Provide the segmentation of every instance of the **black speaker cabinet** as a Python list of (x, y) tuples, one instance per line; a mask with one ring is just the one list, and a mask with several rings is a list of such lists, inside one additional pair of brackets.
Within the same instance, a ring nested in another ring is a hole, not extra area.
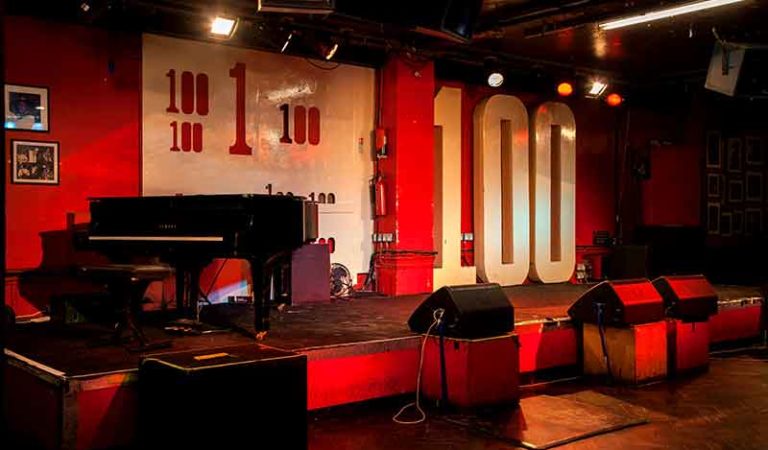
[[(434, 311), (440, 308), (444, 309), (445, 332), (446, 336), (465, 338), (483, 337), (506, 334), (514, 329), (514, 309), (499, 285), (492, 283), (460, 286), (446, 286), (433, 293), (414, 311), (408, 322), (411, 330), (420, 333), (425, 333), (434, 320), (433, 315)], [(432, 331), (437, 334), (437, 329)]]
[(659, 277), (652, 282), (663, 298), (668, 316), (685, 320), (696, 321), (705, 321), (712, 315), (716, 314), (718, 310), (718, 295), (712, 286), (703, 275), (683, 275), (681, 276), (671, 276)]
[(139, 431), (140, 448), (152, 450), (183, 449), (263, 449), (275, 448), (303, 450), (307, 448), (307, 385), (306, 356), (262, 347), (253, 344), (247, 345), (171, 353), (147, 357), (141, 361), (139, 372)]
[(634, 279), (632, 280), (608, 281), (602, 282), (585, 292), (568, 310), (569, 315), (574, 321), (595, 324), (599, 323), (598, 312), (602, 308), (602, 322), (608, 326), (623, 326), (660, 321), (664, 319), (664, 306), (661, 296), (648, 279)]

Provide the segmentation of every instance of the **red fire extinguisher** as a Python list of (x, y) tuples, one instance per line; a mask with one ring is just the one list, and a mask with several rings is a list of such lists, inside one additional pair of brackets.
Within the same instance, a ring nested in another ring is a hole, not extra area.
[(374, 183), (374, 208), (376, 216), (384, 216), (387, 214), (386, 205), (386, 191), (383, 177), (380, 174), (376, 176)]

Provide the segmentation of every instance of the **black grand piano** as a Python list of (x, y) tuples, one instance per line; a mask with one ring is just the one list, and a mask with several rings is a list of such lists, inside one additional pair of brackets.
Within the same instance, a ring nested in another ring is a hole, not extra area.
[(87, 238), (88, 246), (103, 253), (115, 262), (128, 261), (139, 256), (156, 256), (176, 269), (176, 310), (195, 313), (200, 296), (199, 283), (200, 272), (215, 258), (235, 258), (248, 260), (251, 266), (254, 307), (254, 326), (257, 331), (269, 330), (269, 302), (264, 299), (269, 285), (266, 270), (273, 260), (317, 238), (318, 232), (317, 205), (300, 197), (248, 194), (237, 195), (209, 195), (93, 198), (90, 203), (91, 221)]

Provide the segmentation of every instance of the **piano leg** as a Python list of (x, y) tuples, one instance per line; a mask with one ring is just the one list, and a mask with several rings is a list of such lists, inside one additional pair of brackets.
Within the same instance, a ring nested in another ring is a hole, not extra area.
[(266, 272), (264, 262), (260, 261), (250, 260), (252, 279), (252, 288), (254, 299), (254, 327), (257, 332), (268, 331), (270, 326), (269, 323), (270, 303), (269, 298), (269, 281)]
[(186, 271), (179, 264), (175, 268), (175, 279), (176, 301), (176, 311), (179, 316), (183, 316), (183, 312), (185, 311), (185, 307)]

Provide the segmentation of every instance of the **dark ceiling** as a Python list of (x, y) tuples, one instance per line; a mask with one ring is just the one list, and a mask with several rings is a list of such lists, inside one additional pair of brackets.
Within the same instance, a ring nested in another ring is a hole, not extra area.
[[(52, 17), (61, 20), (84, 22), (113, 29), (127, 29), (206, 39), (208, 19), (217, 12), (225, 12), (243, 19), (232, 44), (278, 51), (291, 31), (296, 35), (287, 53), (317, 57), (316, 43), (333, 37), (343, 43), (336, 59), (372, 65), (380, 65), (391, 51), (406, 52), (415, 58), (431, 58), (459, 73), (461, 67), (481, 67), (490, 56), (509, 70), (540, 77), (542, 73), (554, 76), (602, 73), (628, 84), (646, 84), (669, 80), (703, 80), (716, 39), (712, 29), (724, 40), (763, 45), (768, 43), (768, 1), (752, 0), (684, 16), (612, 31), (599, 31), (596, 24), (599, 20), (618, 17), (664, 5), (678, 5), (686, 1), (630, 0), (484, 0), (471, 41), (462, 43), (427, 36), (413, 31), (413, 23), (442, 0), (336, 0), (336, 12), (326, 15), (258, 13), (256, 0), (60, 0), (38, 1), (11, 0), (6, 4), (9, 13)], [(84, 1), (90, 6), (87, 13), (81, 8)]]

